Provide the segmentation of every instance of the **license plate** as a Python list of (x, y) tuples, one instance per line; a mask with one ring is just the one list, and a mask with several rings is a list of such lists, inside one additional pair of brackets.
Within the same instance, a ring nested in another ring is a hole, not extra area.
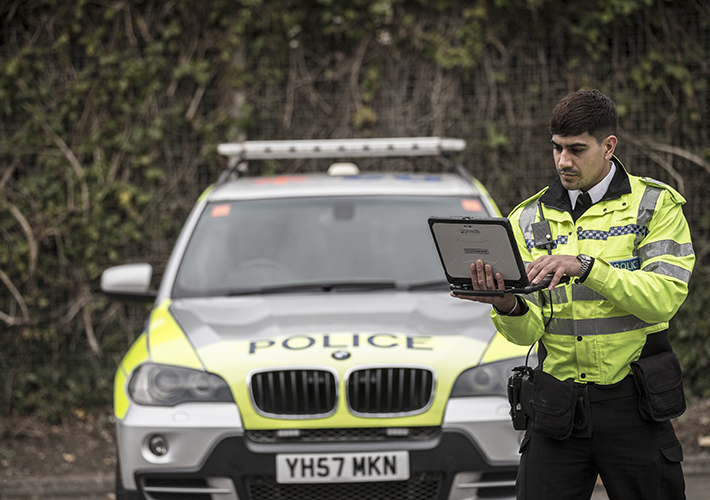
[(316, 454), (276, 454), (276, 479), (278, 483), (316, 483), (339, 482), (362, 482), (407, 480), (409, 476), (409, 456), (407, 451), (387, 452)]

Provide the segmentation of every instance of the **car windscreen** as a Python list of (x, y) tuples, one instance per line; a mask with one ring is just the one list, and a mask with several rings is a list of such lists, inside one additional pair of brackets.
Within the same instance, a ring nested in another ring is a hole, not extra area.
[(254, 200), (214, 203), (206, 207), (191, 237), (179, 267), (172, 294), (174, 298), (308, 291), (360, 290), (364, 291), (391, 288), (416, 290), (432, 286), (446, 286), (445, 278), (427, 222), (429, 216), (488, 216), (481, 201), (477, 198), (405, 196), (341, 196)]

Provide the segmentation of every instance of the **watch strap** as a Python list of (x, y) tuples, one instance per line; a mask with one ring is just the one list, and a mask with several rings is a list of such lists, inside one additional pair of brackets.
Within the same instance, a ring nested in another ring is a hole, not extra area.
[(576, 257), (581, 263), (581, 267), (580, 272), (578, 276), (579, 283), (583, 283), (588, 276), (594, 263), (594, 258), (584, 254), (580, 254)]

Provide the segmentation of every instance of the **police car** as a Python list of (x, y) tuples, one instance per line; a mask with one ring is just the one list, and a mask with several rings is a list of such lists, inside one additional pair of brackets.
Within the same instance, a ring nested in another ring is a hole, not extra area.
[[(232, 158), (232, 166), (199, 198), (177, 241), (157, 292), (149, 289), (152, 271), (149, 264), (128, 264), (104, 270), (101, 287), (113, 299), (155, 302), (146, 327), (121, 362), (115, 378), (115, 411), (118, 447), (117, 498), (163, 500), (372, 499), (447, 500), (513, 498), (520, 438), (510, 421), (505, 385), (513, 367), (523, 363), (527, 349), (508, 344), (493, 328), (489, 306), (452, 299), (427, 222), (429, 216), (497, 216), (501, 214), (481, 184), (448, 157), (466, 146), (461, 139), (424, 138), (302, 141), (257, 141), (220, 145), (219, 152)], [(326, 173), (251, 177), (242, 173), (250, 162), (331, 159), (339, 160)], [(451, 166), (451, 173), (359, 172), (356, 160), (425, 157)]]

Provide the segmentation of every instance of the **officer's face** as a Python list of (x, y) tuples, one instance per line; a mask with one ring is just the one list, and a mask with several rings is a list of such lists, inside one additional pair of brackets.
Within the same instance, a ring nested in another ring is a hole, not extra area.
[(584, 193), (598, 183), (609, 173), (610, 169), (609, 161), (613, 154), (618, 139), (614, 136), (609, 136), (600, 144), (586, 131), (584, 135), (570, 136), (553, 135), (552, 139), (554, 159), (559, 177), (564, 187), (569, 190), (581, 189)]

